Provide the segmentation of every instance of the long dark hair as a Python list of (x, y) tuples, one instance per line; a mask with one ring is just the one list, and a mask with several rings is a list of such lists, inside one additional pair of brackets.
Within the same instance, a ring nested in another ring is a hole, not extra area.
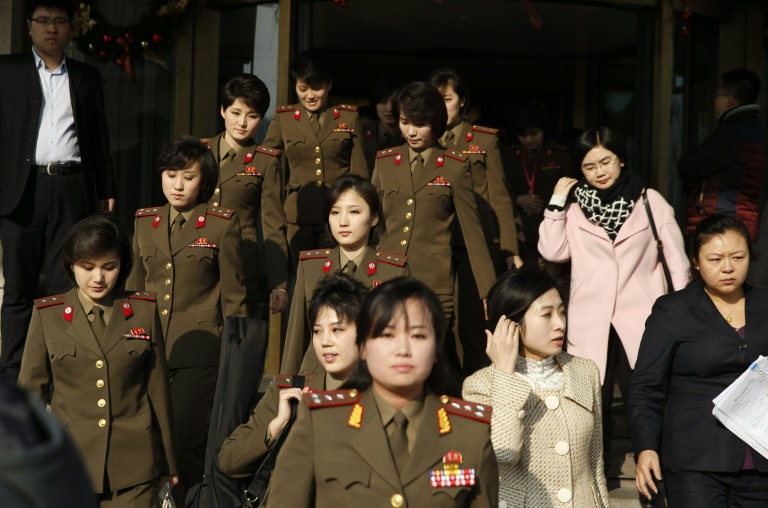
[(378, 217), (378, 221), (376, 225), (370, 228), (368, 240), (368, 246), (375, 248), (378, 244), (380, 239), (386, 232), (386, 228), (384, 219), (381, 209), (381, 201), (377, 190), (369, 181), (357, 174), (347, 173), (336, 180), (325, 195), (323, 199), (323, 215), (325, 219), (325, 229), (328, 237), (333, 239), (330, 227), (329, 220), (331, 210), (341, 196), (349, 190), (354, 191), (365, 201), (369, 208), (371, 217)]
[(733, 217), (721, 214), (713, 214), (701, 220), (696, 227), (692, 236), (690, 246), (691, 264), (689, 280), (689, 284), (694, 282), (700, 279), (700, 274), (696, 267), (701, 247), (706, 243), (714, 236), (723, 235), (729, 231), (733, 231), (741, 235), (747, 243), (750, 260), (754, 260), (754, 248), (748, 231), (745, 225), (739, 220)]
[[(425, 383), (435, 394), (456, 396), (460, 394), (459, 376), (452, 368), (446, 357), (443, 346), (448, 323), (439, 300), (433, 291), (421, 281), (411, 277), (399, 277), (386, 282), (369, 292), (364, 301), (357, 322), (357, 344), (360, 349), (368, 340), (377, 340), (380, 335), (398, 313), (406, 313), (405, 305), (407, 301), (412, 299), (418, 301), (430, 315), (436, 342), (436, 361)], [(356, 369), (343, 387), (347, 389), (355, 388), (360, 391), (368, 390), (373, 381), (365, 360), (360, 360)]]
[(69, 233), (65, 240), (62, 250), (61, 257), (66, 275), (74, 285), (77, 285), (72, 266), (76, 264), (92, 260), (113, 253), (120, 259), (120, 270), (114, 290), (120, 290), (124, 289), (125, 282), (132, 269), (133, 255), (131, 244), (123, 228), (116, 222), (102, 215), (93, 215), (77, 223)]

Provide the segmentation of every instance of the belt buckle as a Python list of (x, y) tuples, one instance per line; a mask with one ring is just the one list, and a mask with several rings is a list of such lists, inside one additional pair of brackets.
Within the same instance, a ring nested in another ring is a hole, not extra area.
[(46, 171), (49, 176), (56, 176), (55, 174), (51, 173), (51, 167), (58, 164), (58, 162), (49, 162), (46, 167)]

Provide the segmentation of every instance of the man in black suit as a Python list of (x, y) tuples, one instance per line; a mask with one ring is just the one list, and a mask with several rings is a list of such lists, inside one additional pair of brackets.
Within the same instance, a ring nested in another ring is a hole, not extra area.
[(60, 254), (64, 239), (75, 223), (98, 210), (106, 214), (113, 210), (115, 194), (100, 76), (95, 68), (66, 57), (64, 51), (70, 39), (72, 7), (66, 0), (30, 0), (27, 7), (27, 21), (32, 42), (32, 52), (0, 57), (0, 238), (2, 244), (5, 287), (0, 320), (2, 347), (0, 351), (0, 371), (15, 381), (18, 375), (34, 299), (38, 296), (39, 273), (44, 270), (46, 282), (43, 295), (65, 292), (70, 287), (61, 265)]

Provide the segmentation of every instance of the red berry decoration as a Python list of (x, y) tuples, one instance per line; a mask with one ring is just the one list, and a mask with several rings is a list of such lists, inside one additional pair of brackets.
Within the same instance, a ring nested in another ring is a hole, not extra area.
[(102, 38), (105, 43), (108, 43), (112, 41), (112, 37), (109, 35), (108, 34), (104, 34)]
[(103, 50), (99, 52), (99, 54), (100, 58), (105, 59), (107, 55), (107, 53)]
[(163, 40), (163, 36), (159, 34), (153, 34), (152, 37), (152, 42), (156, 44), (158, 44), (162, 42)]
[(130, 43), (134, 42), (134, 38), (132, 34), (128, 33), (125, 34), (125, 39)]

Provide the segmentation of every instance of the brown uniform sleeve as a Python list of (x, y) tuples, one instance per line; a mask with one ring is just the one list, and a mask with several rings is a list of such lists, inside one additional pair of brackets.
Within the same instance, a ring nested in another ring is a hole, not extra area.
[(290, 312), (280, 369), (280, 372), (284, 372), (289, 373), (298, 372), (304, 356), (307, 345), (304, 340), (308, 333), (306, 323), (306, 299), (304, 275), (304, 263), (300, 261), (297, 270), (296, 282), (292, 299)]
[(313, 507), (315, 498), (314, 446), (311, 413), (305, 402), (301, 401), (298, 407), (298, 415), (280, 451), (266, 497), (265, 506), (269, 508), (284, 507), (288, 508)]
[(277, 415), (279, 396), (279, 388), (275, 382), (268, 389), (255, 408), (247, 422), (238, 426), (232, 434), (222, 444), (218, 457), (219, 468), (227, 475), (235, 478), (248, 477), (256, 472), (270, 448), (267, 443), (268, 430), (269, 424)]
[(483, 447), (482, 459), (479, 466), (476, 477), (479, 481), (479, 490), (476, 486), (473, 490), (474, 497), (470, 501), (467, 506), (474, 508), (489, 508), (498, 506), (499, 484), (499, 480), (498, 467), (490, 436), (490, 426), (486, 426), (484, 431), (487, 438)]
[(18, 380), (18, 385), (30, 390), (49, 404), (51, 400), (51, 391), (52, 373), (39, 309), (33, 309), (32, 318), (28, 332)]
[(486, 174), (490, 204), (497, 218), (499, 229), (500, 247), (504, 257), (509, 257), (513, 255), (519, 255), (515, 222), (515, 214), (505, 175), (497, 136), (495, 134), (487, 147), (486, 164)]
[(241, 243), (242, 241), (239, 217), (235, 214), (225, 224), (218, 258), (219, 268), (221, 300), (221, 311), (223, 317), (235, 316), (246, 317), (246, 293), (242, 263)]
[(363, 134), (363, 130), (359, 115), (355, 114), (354, 133), (352, 140), (352, 150), (350, 162), (350, 172), (361, 176), (368, 180), (371, 178), (371, 170), (368, 165), (363, 146), (364, 141), (362, 136)]
[(156, 305), (153, 311), (153, 326), (151, 334), (152, 339), (151, 346), (151, 355), (147, 364), (148, 372), (147, 393), (151, 403), (156, 424), (156, 428), (160, 438), (164, 452), (164, 461), (162, 465), (162, 475), (166, 476), (176, 474), (176, 469), (173, 439), (173, 425), (169, 379), (163, 331)]
[(282, 194), (283, 188), (282, 178), (281, 159), (286, 155), (282, 154), (272, 159), (267, 167), (262, 186), (262, 225), (264, 237), (264, 246), (268, 285), (268, 289), (287, 289), (288, 257), (288, 246), (286, 236), (286, 218), (283, 206)]
[(133, 264), (131, 272), (126, 280), (126, 289), (133, 291), (145, 291), (145, 286), (146, 274), (143, 260), (140, 255), (139, 242), (139, 221), (141, 217), (135, 219), (134, 223), (133, 248)]
[(276, 110), (269, 126), (267, 133), (262, 145), (272, 148), (283, 149), (284, 146), (280, 124), (280, 114)]
[(465, 162), (457, 177), (454, 192), (454, 204), (465, 240), (473, 273), (481, 298), (485, 298), (494, 282), (496, 277), (493, 263), (490, 256), (477, 209), (477, 205), (468, 164)]

